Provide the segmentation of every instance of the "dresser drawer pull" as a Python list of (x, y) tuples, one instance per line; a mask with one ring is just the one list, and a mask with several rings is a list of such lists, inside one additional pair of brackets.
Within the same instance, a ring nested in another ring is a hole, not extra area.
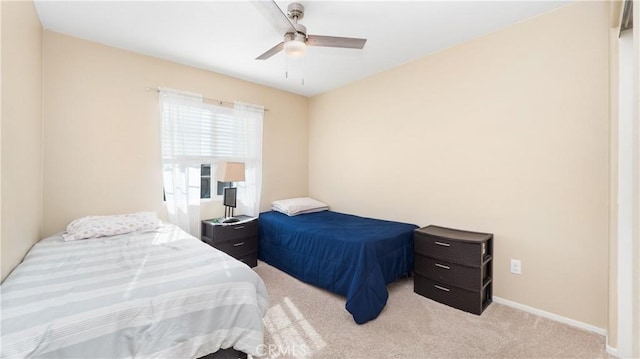
[(237, 242), (239, 243), (234, 243), (233, 245), (234, 247), (238, 247), (243, 245), (246, 243), (244, 242)]
[(449, 247), (451, 246), (449, 245), (451, 244), (442, 242), (436, 241), (435, 240), (435, 244), (440, 246)]
[(245, 228), (245, 226), (235, 226), (233, 227), (235, 231), (236, 230), (237, 230)]
[(450, 268), (451, 267), (442, 264), (436, 263), (435, 262), (435, 266), (443, 269), (449, 270)]
[(440, 290), (448, 292), (451, 290), (449, 289), (438, 285), (434, 285), (434, 287)]

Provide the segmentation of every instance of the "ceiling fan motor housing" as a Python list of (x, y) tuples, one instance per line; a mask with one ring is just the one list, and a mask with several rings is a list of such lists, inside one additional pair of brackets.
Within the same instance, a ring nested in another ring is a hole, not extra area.
[(304, 6), (300, 3), (295, 2), (290, 4), (289, 4), (287, 8), (288, 13), (287, 14), (289, 18), (296, 20), (301, 20), (304, 16)]
[(286, 33), (284, 37), (284, 42), (295, 41), (306, 42), (306, 35), (303, 33), (297, 32), (299, 33)]

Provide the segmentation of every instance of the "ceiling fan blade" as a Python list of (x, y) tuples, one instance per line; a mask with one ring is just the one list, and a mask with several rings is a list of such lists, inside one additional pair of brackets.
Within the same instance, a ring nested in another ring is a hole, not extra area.
[(312, 35), (308, 35), (306, 44), (310, 46), (317, 46), (332, 47), (347, 48), (362, 49), (366, 43), (367, 39), (356, 38), (338, 37), (328, 36)]
[(256, 58), (256, 60), (265, 60), (269, 58), (277, 53), (282, 50), (284, 46), (284, 42), (280, 42), (280, 43), (268, 50), (264, 53)]
[(287, 33), (296, 33), (296, 30), (293, 24), (286, 14), (278, 7), (274, 0), (260, 0), (258, 1), (251, 1), (256, 7), (269, 21), (274, 27), (281, 35)]

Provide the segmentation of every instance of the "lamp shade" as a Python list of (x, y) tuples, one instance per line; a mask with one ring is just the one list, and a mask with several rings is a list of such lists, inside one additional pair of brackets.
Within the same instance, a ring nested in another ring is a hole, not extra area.
[(240, 182), (245, 180), (245, 168), (243, 162), (220, 162), (216, 171), (216, 177), (218, 181), (223, 182)]

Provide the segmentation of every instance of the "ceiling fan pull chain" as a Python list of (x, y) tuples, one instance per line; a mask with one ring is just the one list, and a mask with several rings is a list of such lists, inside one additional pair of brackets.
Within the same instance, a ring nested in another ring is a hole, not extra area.
[(289, 61), (288, 57), (285, 57), (285, 79), (288, 79), (288, 73)]

